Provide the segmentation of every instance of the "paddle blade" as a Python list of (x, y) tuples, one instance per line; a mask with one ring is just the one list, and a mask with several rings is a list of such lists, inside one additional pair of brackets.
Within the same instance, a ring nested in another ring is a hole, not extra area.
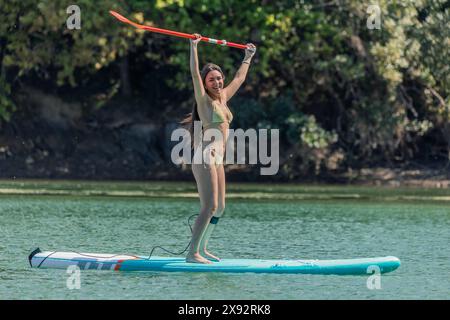
[(111, 15), (112, 15), (120, 21), (125, 22), (123, 23), (128, 23), (132, 22), (118, 13), (112, 10), (109, 11)]

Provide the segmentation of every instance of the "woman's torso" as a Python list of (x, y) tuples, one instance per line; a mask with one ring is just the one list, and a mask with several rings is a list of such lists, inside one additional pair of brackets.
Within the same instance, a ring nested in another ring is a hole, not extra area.
[(197, 101), (198, 107), (198, 113), (202, 124), (203, 134), (207, 130), (212, 128), (217, 129), (221, 132), (223, 139), (222, 141), (224, 144), (228, 137), (228, 133), (229, 125), (233, 119), (233, 116), (231, 112), (226, 103), (226, 98), (222, 95), (220, 99), (214, 100), (205, 92), (205, 96), (202, 101)]

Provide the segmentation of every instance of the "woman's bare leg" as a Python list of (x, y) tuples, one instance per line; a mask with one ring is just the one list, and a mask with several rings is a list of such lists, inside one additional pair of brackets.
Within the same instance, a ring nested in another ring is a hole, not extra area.
[(212, 233), (215, 228), (218, 221), (217, 219), (221, 217), (225, 209), (225, 190), (226, 186), (224, 168), (223, 164), (219, 164), (221, 165), (216, 166), (217, 170), (218, 194), (218, 206), (213, 216), (213, 219), (209, 221), (205, 231), (202, 237), (200, 247), (202, 255), (206, 256), (209, 259), (216, 261), (220, 261), (220, 258), (207, 251), (208, 242)]
[(200, 255), (200, 243), (203, 235), (212, 216), (217, 209), (218, 205), (218, 193), (217, 172), (214, 165), (192, 164), (192, 170), (197, 183), (198, 192), (200, 197), (201, 207), (200, 213), (195, 222), (189, 251), (186, 257), (186, 262), (207, 263), (212, 263)]

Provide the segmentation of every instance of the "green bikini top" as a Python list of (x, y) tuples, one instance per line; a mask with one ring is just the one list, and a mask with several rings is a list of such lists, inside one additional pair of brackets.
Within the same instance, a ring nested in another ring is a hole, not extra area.
[(210, 126), (214, 123), (223, 123), (227, 122), (229, 124), (233, 121), (233, 116), (231, 112), (226, 104), (221, 104), (219, 101), (211, 99), (208, 94), (206, 94), (207, 98), (206, 101), (208, 101), (207, 106), (208, 107), (212, 108), (212, 114), (210, 122), (209, 120), (205, 121), (205, 119), (202, 119), (204, 129)]

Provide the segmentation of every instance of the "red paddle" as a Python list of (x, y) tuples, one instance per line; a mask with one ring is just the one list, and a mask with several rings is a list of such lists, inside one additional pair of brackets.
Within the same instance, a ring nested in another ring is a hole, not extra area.
[[(170, 30), (153, 27), (138, 24), (133, 22), (114, 11), (111, 10), (110, 13), (112, 15), (120, 21), (131, 25), (137, 28), (152, 32), (164, 34), (191, 39), (195, 39), (196, 37), (194, 35)], [(227, 40), (219, 40), (206, 37), (201, 37), (201, 41), (203, 41), (219, 45), (233, 47), (241, 49), (247, 49), (247, 45), (244, 45), (226, 41)]]

